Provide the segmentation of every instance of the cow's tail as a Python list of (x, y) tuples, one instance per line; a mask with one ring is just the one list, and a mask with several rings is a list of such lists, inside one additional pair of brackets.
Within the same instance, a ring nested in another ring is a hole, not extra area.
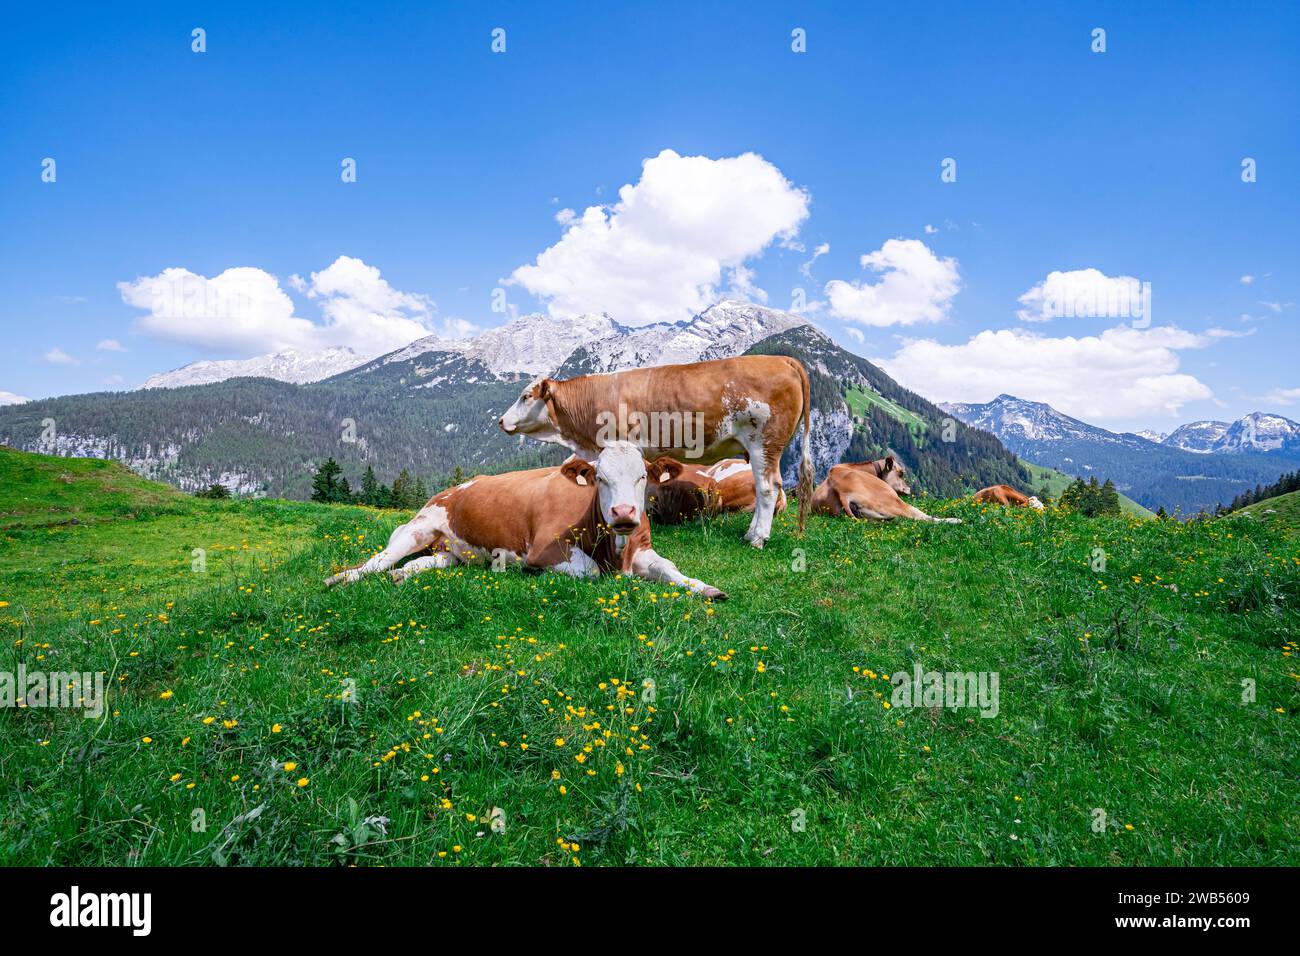
[(799, 477), (797, 489), (798, 505), (797, 517), (799, 533), (803, 535), (814, 492), (814, 476), (810, 449), (811, 431), (810, 417), (811, 413), (810, 382), (807, 372), (802, 363), (795, 360), (801, 378), (803, 405), (803, 429)]

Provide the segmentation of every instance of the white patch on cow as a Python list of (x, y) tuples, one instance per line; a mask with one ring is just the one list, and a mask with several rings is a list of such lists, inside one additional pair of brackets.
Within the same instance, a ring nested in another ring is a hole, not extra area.
[(465, 490), (471, 487), (475, 483), (475, 479), (471, 479), (457, 486), (457, 490)]
[(737, 474), (750, 471), (751, 463), (738, 459), (726, 459), (704, 470), (702, 474), (718, 482), (722, 481)]
[(1035, 496), (1031, 496), (1027, 502), (1029, 506), (1037, 510), (1044, 510), (1044, 504)]
[(576, 452), (579, 446), (562, 435), (551, 420), (549, 409), (545, 400), (532, 398), (532, 393), (540, 378), (527, 387), (520, 396), (505, 412), (498, 422), (503, 431), (511, 435), (525, 435), (536, 440), (559, 444)]
[[(607, 526), (621, 520), (639, 523), (644, 512), (647, 474), (641, 451), (635, 444), (625, 441), (615, 441), (608, 444), (602, 449), (595, 462), (598, 502), (602, 520)], [(614, 514), (615, 509), (621, 510), (619, 515)], [(630, 515), (625, 509), (631, 507)]]
[(390, 571), (391, 578), (396, 582), (400, 583), (421, 572), (433, 568), (446, 568), (455, 563), (454, 558), (449, 554), (442, 551), (436, 554), (423, 556), (413, 559), (401, 567)]
[(672, 561), (661, 556), (650, 547), (639, 551), (633, 556), (631, 567), (632, 573), (649, 580), (667, 582), (710, 598), (725, 598), (725, 594), (718, 589), (701, 581), (683, 575)]
[(568, 575), (582, 578), (595, 577), (599, 575), (599, 566), (591, 557), (577, 547), (571, 547), (568, 560), (552, 566), (551, 570)]

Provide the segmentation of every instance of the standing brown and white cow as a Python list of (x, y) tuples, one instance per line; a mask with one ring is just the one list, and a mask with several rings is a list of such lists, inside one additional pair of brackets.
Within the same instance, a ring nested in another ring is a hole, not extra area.
[(743, 453), (748, 457), (757, 493), (753, 519), (744, 538), (760, 549), (769, 537), (781, 486), (780, 457), (802, 419), (803, 437), (799, 482), (799, 523), (801, 531), (814, 487), (810, 451), (810, 392), (808, 375), (800, 362), (790, 357), (761, 355), (584, 376), (563, 380), (543, 378), (529, 385), (499, 420), (502, 430), (560, 444), (589, 460), (610, 440), (632, 440), (650, 458), (663, 455), (705, 464)]
[[(328, 577), (326, 585), (353, 582), (367, 574), (386, 571), (399, 583), (421, 571), (464, 563), (492, 562), (495, 568), (522, 561), (527, 566), (582, 577), (621, 573), (674, 584), (715, 600), (727, 597), (715, 587), (682, 574), (673, 562), (654, 552), (645, 508), (646, 470), (639, 449), (627, 442), (614, 442), (604, 447), (593, 464), (574, 457), (561, 466), (478, 477), (436, 494), (411, 520), (395, 529), (384, 549), (359, 565)], [(421, 555), (395, 569), (400, 560), (416, 553)]]

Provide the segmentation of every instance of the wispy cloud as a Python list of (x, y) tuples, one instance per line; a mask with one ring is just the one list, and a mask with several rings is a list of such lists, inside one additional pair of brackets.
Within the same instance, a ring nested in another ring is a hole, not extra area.
[(54, 346), (44, 353), (43, 357), (45, 361), (52, 364), (73, 365), (77, 365), (81, 364), (80, 360), (64, 351), (59, 346)]

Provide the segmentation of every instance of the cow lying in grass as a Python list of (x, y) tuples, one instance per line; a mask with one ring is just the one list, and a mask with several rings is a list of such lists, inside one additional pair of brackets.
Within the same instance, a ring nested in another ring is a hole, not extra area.
[[(648, 465), (649, 481), (647, 493), (647, 508), (653, 522), (660, 524), (677, 524), (699, 515), (710, 515), (727, 512), (752, 512), (757, 504), (751, 464), (742, 459), (729, 458), (708, 466), (679, 462), (669, 456), (663, 456)], [(781, 513), (788, 508), (784, 490), (778, 489), (775, 511)]]
[[(495, 566), (522, 561), (527, 568), (547, 569), (578, 577), (593, 577), (603, 573), (623, 573), (682, 587), (709, 598), (723, 600), (727, 596), (717, 588), (682, 574), (674, 563), (653, 551), (645, 505), (647, 474), (640, 451), (630, 442), (610, 442), (591, 463), (572, 458), (562, 466), (478, 477), (435, 495), (416, 516), (393, 532), (385, 548), (364, 563), (327, 578), (326, 585), (355, 581), (367, 574), (388, 570), (398, 583), (421, 571), (464, 563), (490, 562)], [(395, 565), (408, 555), (419, 555), (398, 569)]]
[(972, 496), (974, 501), (984, 503), (993, 503), (1005, 506), (1027, 506), (1037, 510), (1044, 510), (1044, 504), (1035, 496), (1028, 496), (1005, 484), (1000, 484), (983, 488)]
[(883, 520), (902, 518), (945, 523), (960, 524), (960, 519), (929, 516), (901, 499), (900, 494), (911, 494), (911, 489), (904, 478), (901, 466), (892, 456), (876, 461), (837, 465), (832, 468), (823, 482), (816, 488), (811, 505), (814, 514)]

